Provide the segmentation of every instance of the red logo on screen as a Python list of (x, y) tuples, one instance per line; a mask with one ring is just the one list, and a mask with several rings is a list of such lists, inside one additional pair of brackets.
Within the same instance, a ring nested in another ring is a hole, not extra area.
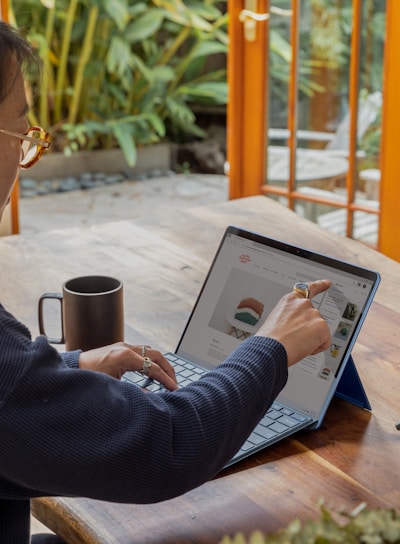
[(240, 262), (243, 263), (247, 263), (251, 261), (251, 257), (250, 256), (246, 254), (242, 254), (240, 257)]

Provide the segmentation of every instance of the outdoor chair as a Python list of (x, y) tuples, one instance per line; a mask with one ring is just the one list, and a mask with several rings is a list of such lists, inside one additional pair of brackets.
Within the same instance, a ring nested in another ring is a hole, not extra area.
[[(326, 142), (326, 146), (322, 149), (328, 153), (347, 157), (349, 152), (350, 111), (348, 112), (338, 126), (334, 133), (314, 131), (310, 130), (298, 130), (296, 134), (299, 148), (303, 147), (300, 144), (305, 141), (310, 142)], [(357, 139), (360, 142), (370, 126), (375, 122), (378, 117), (382, 103), (382, 94), (379, 90), (370, 94), (366, 97), (362, 97), (359, 102), (357, 132)], [(290, 135), (289, 129), (269, 128), (268, 133), (270, 140), (287, 140)], [(364, 152), (358, 152), (357, 156), (363, 156)]]

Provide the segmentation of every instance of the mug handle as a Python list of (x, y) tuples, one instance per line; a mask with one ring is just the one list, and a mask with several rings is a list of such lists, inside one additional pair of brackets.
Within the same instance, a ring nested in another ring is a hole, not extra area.
[[(64, 344), (65, 342), (64, 334), (62, 304), (63, 306), (63, 298), (62, 294), (58, 293), (45, 293), (40, 296), (38, 304), (38, 314), (39, 330), (40, 334), (45, 336), (50, 343), (55, 344)], [(60, 301), (61, 319), (61, 338), (54, 338), (48, 337), (45, 331), (44, 322), (43, 310), (44, 304), (44, 299), (55, 299)]]

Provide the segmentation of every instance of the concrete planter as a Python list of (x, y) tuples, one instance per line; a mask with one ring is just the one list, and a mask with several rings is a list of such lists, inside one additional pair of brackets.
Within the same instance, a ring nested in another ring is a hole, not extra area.
[(137, 176), (146, 175), (150, 175), (156, 172), (160, 172), (164, 173), (170, 171), (171, 167), (171, 145), (167, 143), (139, 148), (137, 162), (136, 166), (132, 168), (126, 162), (121, 150), (115, 149), (77, 152), (68, 158), (62, 153), (49, 153), (42, 157), (40, 161), (31, 168), (27, 170), (21, 170), (19, 175), (20, 179), (31, 178), (41, 181), (51, 178), (64, 178), (70, 176), (78, 176), (83, 173), (102, 172), (106, 174), (124, 173), (128, 177), (133, 178)]

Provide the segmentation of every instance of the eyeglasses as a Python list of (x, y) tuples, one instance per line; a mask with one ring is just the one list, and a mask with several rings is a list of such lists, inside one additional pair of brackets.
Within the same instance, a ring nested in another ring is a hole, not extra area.
[(50, 140), (50, 135), (42, 127), (35, 126), (28, 129), (28, 131), (24, 134), (15, 133), (4, 129), (0, 129), (0, 133), (19, 139), (21, 144), (21, 157), (19, 166), (22, 168), (29, 168), (38, 161), (45, 151), (49, 149), (51, 145)]

